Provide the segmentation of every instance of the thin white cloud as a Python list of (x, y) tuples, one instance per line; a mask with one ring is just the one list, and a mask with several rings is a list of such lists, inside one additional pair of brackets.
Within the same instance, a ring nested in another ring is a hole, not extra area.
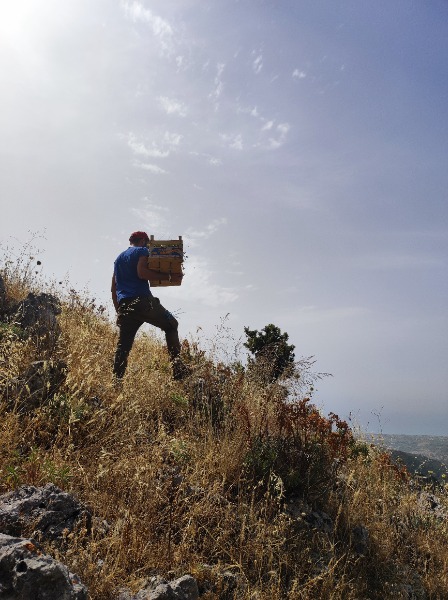
[(181, 134), (173, 133), (166, 131), (158, 144), (154, 141), (149, 145), (137, 138), (137, 137), (133, 132), (129, 132), (127, 138), (127, 143), (132, 152), (136, 156), (141, 156), (149, 158), (165, 158), (169, 156), (173, 150), (174, 150), (179, 146), (183, 136)]
[(255, 73), (258, 74), (260, 73), (263, 67), (263, 58), (261, 54), (255, 58), (255, 59), (252, 64), (252, 67)]
[(243, 142), (241, 134), (238, 134), (230, 145), (231, 148), (238, 150), (242, 150), (243, 148)]
[(227, 145), (229, 147), (236, 150), (243, 150), (243, 139), (241, 134), (230, 135), (228, 134), (221, 134), (221, 138)]
[(139, 155), (147, 157), (158, 158), (164, 158), (170, 155), (170, 150), (161, 150), (153, 143), (151, 147), (148, 148), (143, 142), (137, 141), (136, 137), (133, 133), (129, 133), (128, 138), (128, 145), (132, 151), (135, 155)]
[(187, 107), (181, 102), (177, 100), (163, 96), (159, 96), (159, 103), (161, 107), (168, 115), (173, 114), (183, 117), (187, 116)]
[(281, 136), (286, 136), (290, 129), (290, 125), (287, 123), (282, 123), (277, 126), (277, 131), (279, 132)]
[(274, 121), (270, 120), (265, 123), (262, 128), (262, 131), (266, 131), (271, 130), (274, 124)]
[[(264, 117), (260, 112), (257, 106), (250, 108), (238, 106), (236, 112), (249, 115), (254, 118), (260, 123), (261, 127), (258, 133), (260, 134), (258, 142), (254, 143), (252, 147), (257, 147), (271, 150), (280, 148), (285, 143), (290, 127), (289, 123), (284, 122), (276, 125), (275, 120)], [(221, 134), (221, 138), (231, 149), (243, 150), (243, 138), (241, 134)], [(250, 131), (246, 131), (246, 135), (250, 135)], [(269, 138), (266, 137), (266, 132), (268, 132)], [(246, 143), (246, 146), (251, 145)]]
[(203, 230), (194, 230), (190, 228), (186, 232), (185, 237), (188, 241), (188, 244), (193, 247), (198, 245), (202, 241), (211, 237), (221, 226), (226, 225), (228, 221), (226, 217), (223, 217), (212, 220)]
[(172, 148), (179, 146), (183, 137), (181, 134), (173, 133), (166, 131), (164, 134), (163, 138), (163, 142), (168, 146)]
[(287, 135), (290, 129), (290, 125), (287, 123), (281, 123), (275, 128), (276, 134), (277, 132), (277, 137), (273, 137), (269, 138), (268, 144), (268, 148), (273, 149), (277, 149), (281, 147), (285, 143)]
[(202, 153), (195, 151), (191, 151), (189, 154), (192, 156), (201, 157), (199, 158), (204, 158), (207, 163), (213, 166), (219, 166), (223, 164), (221, 159), (207, 153)]
[(136, 160), (132, 163), (134, 167), (144, 170), (148, 171), (154, 174), (167, 174), (166, 170), (158, 166), (151, 163), (144, 163), (140, 161)]
[(143, 230), (147, 230), (148, 234), (153, 233), (158, 239), (162, 238), (166, 235), (167, 219), (164, 215), (169, 212), (167, 207), (156, 205), (149, 199), (146, 197), (142, 199), (143, 207), (139, 207), (131, 208), (131, 212), (138, 220), (138, 228), (142, 228)]
[(135, 0), (131, 2), (127, 0), (122, 0), (121, 4), (124, 10), (126, 17), (135, 23), (144, 23), (149, 25), (154, 35), (159, 42), (162, 52), (171, 53), (174, 49), (174, 32), (172, 27), (166, 20), (159, 16), (154, 14), (150, 9), (144, 7), (143, 4)]
[(216, 87), (213, 94), (212, 95), (216, 100), (221, 96), (223, 89), (223, 83), (222, 81), (218, 81), (216, 84)]
[(224, 86), (222, 79), (222, 75), (224, 71), (225, 67), (225, 63), (218, 63), (216, 67), (216, 74), (214, 80), (214, 87), (213, 91), (209, 94), (209, 98), (215, 102), (215, 111), (219, 107), (218, 101), (221, 96), (223, 92)]
[(238, 105), (237, 108), (237, 113), (242, 114), (247, 114), (256, 119), (263, 120), (263, 118), (260, 113), (258, 106), (256, 105), (252, 107), (246, 107)]
[(307, 73), (298, 69), (295, 69), (292, 74), (293, 79), (303, 79), (307, 77)]

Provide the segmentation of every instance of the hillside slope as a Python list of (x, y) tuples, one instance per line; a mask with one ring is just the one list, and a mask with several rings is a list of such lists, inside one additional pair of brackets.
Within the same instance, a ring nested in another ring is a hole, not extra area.
[[(183, 384), (172, 380), (167, 353), (157, 337), (147, 334), (138, 337), (130, 359), (130, 368), (120, 389), (115, 386), (110, 375), (117, 331), (96, 303), (72, 290), (62, 294), (33, 279), (33, 269), (8, 262), (0, 270), (4, 284), (0, 329), (0, 494), (25, 483), (39, 486), (51, 482), (76, 495), (96, 515), (92, 527), (69, 535), (63, 548), (47, 543), (45, 550), (77, 572), (89, 589), (91, 600), (118, 599), (121, 587), (136, 592), (156, 573), (172, 579), (189, 572), (197, 579), (202, 598), (278, 600), (321, 599), (448, 598), (448, 501), (445, 489), (438, 488), (436, 495), (418, 486), (384, 451), (354, 438), (347, 424), (334, 415), (324, 417), (310, 401), (312, 375), (305, 361), (296, 365), (295, 377), (267, 385), (240, 365), (219, 363), (196, 342), (184, 343), (183, 356), (193, 373)], [(29, 294), (52, 293), (62, 309), (51, 329), (29, 327), (18, 319), (16, 307)], [(38, 384), (31, 376), (30, 365), (40, 360), (44, 366)]]

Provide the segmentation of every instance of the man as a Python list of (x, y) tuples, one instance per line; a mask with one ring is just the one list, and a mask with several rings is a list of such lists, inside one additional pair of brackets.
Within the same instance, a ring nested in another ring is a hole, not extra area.
[(119, 329), (119, 338), (115, 355), (113, 371), (116, 379), (122, 379), (126, 371), (128, 356), (132, 347), (136, 333), (142, 324), (146, 322), (159, 328), (165, 332), (167, 347), (173, 367), (173, 375), (176, 380), (182, 379), (189, 373), (179, 358), (180, 348), (178, 333), (178, 323), (174, 316), (160, 304), (159, 299), (154, 297), (150, 290), (150, 281), (166, 281), (181, 282), (182, 274), (162, 273), (148, 268), (148, 260), (149, 252), (147, 245), (149, 238), (145, 232), (136, 231), (129, 237), (130, 247), (119, 255), (115, 261), (111, 289), (113, 302), (118, 315), (117, 322)]

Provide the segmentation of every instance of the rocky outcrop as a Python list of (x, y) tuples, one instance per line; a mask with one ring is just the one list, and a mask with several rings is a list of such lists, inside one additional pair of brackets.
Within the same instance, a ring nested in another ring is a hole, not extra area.
[(24, 300), (17, 303), (8, 298), (5, 283), (0, 272), (0, 320), (3, 324), (3, 334), (8, 336), (12, 339), (17, 338), (23, 339), (32, 338), (36, 344), (37, 355), (41, 360), (34, 361), (18, 376), (3, 380), (3, 399), (6, 399), (8, 408), (14, 408), (22, 412), (30, 412), (54, 395), (65, 381), (67, 373), (67, 365), (62, 361), (53, 359), (55, 348), (61, 332), (57, 317), (61, 312), (60, 300), (51, 294), (45, 293), (35, 294), (30, 292)]
[(45, 293), (35, 294), (30, 292), (24, 300), (17, 303), (8, 297), (4, 281), (0, 273), (0, 321), (8, 324), (20, 332), (21, 329), (24, 337), (32, 336), (35, 340), (39, 349), (42, 350), (52, 351), (55, 347), (61, 332), (57, 317), (61, 312), (60, 300), (51, 294)]
[(50, 294), (44, 293), (37, 294), (29, 293), (26, 299), (18, 303), (15, 308), (13, 319), (14, 322), (23, 328), (32, 329), (37, 333), (44, 333), (49, 329), (54, 329), (57, 325), (56, 316), (60, 314), (61, 309), (59, 300), (54, 296)]
[(186, 575), (170, 582), (161, 577), (157, 576), (150, 579), (143, 589), (133, 596), (127, 590), (122, 590), (118, 596), (118, 600), (198, 600), (199, 596), (198, 586), (196, 580), (191, 575)]
[(67, 366), (63, 361), (57, 360), (42, 360), (32, 362), (22, 374), (9, 383), (9, 404), (14, 406), (17, 410), (23, 413), (31, 412), (56, 394), (65, 381), (67, 374)]
[(6, 288), (3, 277), (2, 276), (0, 272), (0, 319), (6, 311), (7, 309), (7, 301)]
[(18, 303), (11, 312), (10, 321), (38, 339), (43, 341), (47, 347), (54, 347), (60, 335), (60, 328), (56, 317), (60, 314), (61, 309), (59, 300), (51, 294), (43, 293), (37, 295), (33, 293), (29, 293), (26, 299)]
[(52, 484), (48, 484), (44, 487), (23, 486), (14, 491), (0, 497), (0, 532), (14, 536), (31, 535), (35, 538), (53, 541), (60, 540), (69, 533), (73, 531), (78, 524), (83, 523), (89, 528), (91, 523), (91, 513), (72, 496)]
[[(312, 510), (308, 504), (301, 498), (291, 497), (286, 503), (285, 509), (287, 514), (296, 521), (297, 525), (309, 530), (319, 532), (330, 536), (335, 531), (335, 525), (332, 519), (326, 512), (319, 510)], [(351, 547), (354, 554), (359, 557), (365, 555), (368, 551), (370, 543), (370, 537), (368, 529), (363, 524), (359, 524), (352, 527), (350, 531)]]
[(23, 486), (0, 497), (0, 599), (11, 600), (87, 600), (87, 589), (66, 567), (43, 552), (36, 540), (61, 542), (81, 523), (90, 525), (91, 517), (90, 512), (72, 496), (64, 492), (52, 484), (43, 487)]
[(18, 538), (0, 533), (0, 598), (6, 600), (87, 600), (87, 589), (80, 581), (77, 576), (73, 574), (63, 565), (42, 552), (38, 545), (29, 539)]

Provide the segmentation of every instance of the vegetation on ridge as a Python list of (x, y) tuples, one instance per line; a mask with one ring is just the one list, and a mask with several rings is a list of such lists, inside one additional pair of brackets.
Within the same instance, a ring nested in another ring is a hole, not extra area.
[[(25, 333), (10, 322), (0, 323), (0, 494), (23, 484), (42, 485), (50, 481), (71, 492), (92, 509), (96, 518), (91, 530), (81, 529), (69, 538), (63, 548), (47, 546), (47, 550), (79, 574), (94, 600), (117, 598), (117, 589), (126, 586), (136, 592), (147, 578), (156, 573), (174, 577), (189, 572), (197, 578), (203, 599), (230, 598), (223, 572), (234, 572), (238, 587), (235, 598), (280, 600), (321, 599), (447, 598), (448, 583), (448, 503), (446, 491), (440, 488), (435, 496), (420, 487), (378, 447), (356, 440), (349, 426), (334, 413), (325, 418), (309, 399), (313, 380), (309, 360), (296, 363), (292, 372), (267, 379), (256, 369), (216, 360), (195, 341), (184, 344), (183, 354), (194, 372), (185, 384), (173, 381), (165, 346), (149, 332), (140, 336), (133, 348), (128, 372), (120, 390), (113, 386), (111, 367), (117, 333), (100, 306), (72, 290), (65, 293), (49, 290), (61, 300), (60, 336), (56, 344)], [(63, 361), (67, 370), (66, 380), (35, 409), (26, 411), (14, 401), (14, 385), (32, 361), (45, 359), (48, 363)], [(31, 291), (49, 291), (34, 273), (32, 257), (26, 265), (6, 261), (1, 270), (9, 301), (19, 301)]]

